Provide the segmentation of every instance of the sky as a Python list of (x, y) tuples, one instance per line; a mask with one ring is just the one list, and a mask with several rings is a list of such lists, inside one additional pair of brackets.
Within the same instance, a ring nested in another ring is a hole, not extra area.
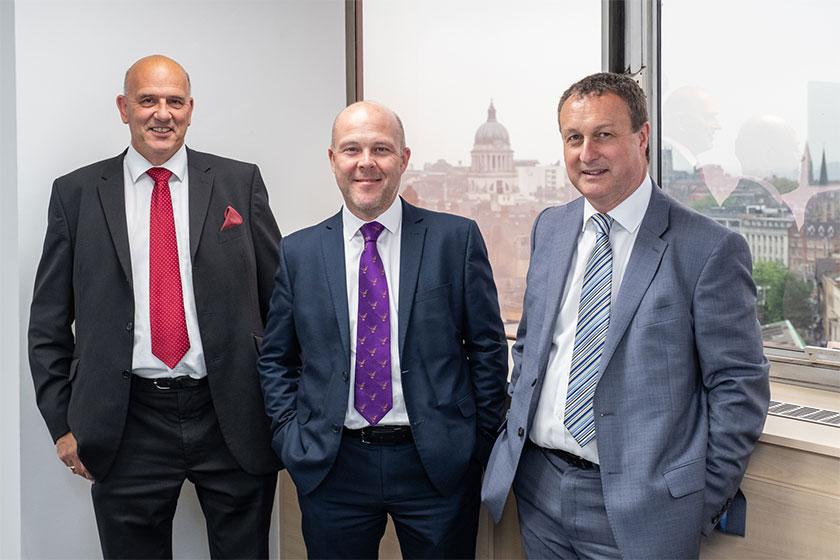
[[(493, 99), (499, 121), (507, 127), (516, 158), (552, 163), (563, 158), (556, 120), (556, 103), (565, 88), (577, 79), (601, 69), (601, 2), (574, 0), (462, 0), (454, 1), (364, 0), (364, 95), (393, 107), (403, 118), (415, 168), (442, 158), (452, 163), (469, 163), (475, 130), (486, 120), (488, 103)], [(720, 125), (711, 148), (698, 155), (700, 163), (717, 163), (730, 173), (741, 173), (741, 164), (734, 151), (735, 140), (744, 121), (771, 116), (794, 127), (798, 154), (807, 138), (807, 82), (812, 81), (840, 82), (840, 65), (837, 61), (836, 27), (840, 21), (840, 3), (833, 0), (706, 0), (662, 0), (662, 98), (684, 85), (698, 86), (707, 92)]]

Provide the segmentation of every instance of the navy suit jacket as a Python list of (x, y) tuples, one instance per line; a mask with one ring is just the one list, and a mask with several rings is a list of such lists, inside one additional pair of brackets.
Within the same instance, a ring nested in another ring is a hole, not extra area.
[[(29, 356), (37, 403), (54, 440), (71, 431), (77, 440), (79, 457), (98, 481), (107, 475), (120, 446), (129, 404), (134, 334), (134, 297), (124, 195), (123, 154), (85, 167), (57, 179), (53, 185), (43, 252), (36, 276), (29, 326)], [(280, 466), (269, 445), (269, 425), (264, 413), (256, 368), (257, 352), (256, 339), (261, 335), (270, 297), (280, 234), (268, 204), (268, 195), (257, 166), (187, 149), (189, 176), (189, 239), (197, 317), (213, 404), (226, 445), (241, 467), (254, 475), (275, 472)], [(221, 232), (227, 206), (231, 206), (242, 216), (243, 224)]]
[[(623, 556), (630, 558), (681, 558), (697, 556), (701, 533), (709, 534), (736, 494), (750, 455), (763, 427), (769, 399), (768, 368), (756, 315), (749, 247), (742, 237), (711, 220), (679, 205), (654, 186), (610, 319), (594, 401), (594, 413), (605, 505), (610, 525)], [(523, 315), (513, 350), (514, 366), (510, 391), (512, 400), (507, 425), (496, 443), (484, 480), (483, 499), (496, 519), (500, 518), (539, 399), (562, 295), (582, 223), (583, 201), (581, 197), (567, 205), (546, 209), (535, 222)]]
[[(485, 464), (501, 420), (507, 364), (507, 348), (493, 277), (482, 238), (475, 222), (464, 218), (420, 209), (403, 201), (398, 312), (399, 352), (405, 401), (416, 446), (428, 476), (440, 493), (450, 493), (463, 477), (471, 459)], [(274, 447), (301, 493), (310, 493), (324, 478), (336, 459), (347, 407), (350, 384), (350, 339), (341, 212), (325, 221), (284, 238), (259, 365), (267, 413), (271, 417)]]

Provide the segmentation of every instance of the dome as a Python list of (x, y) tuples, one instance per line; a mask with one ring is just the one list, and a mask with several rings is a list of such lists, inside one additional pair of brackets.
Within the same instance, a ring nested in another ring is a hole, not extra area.
[(505, 127), (496, 120), (496, 111), (492, 101), (491, 102), (488, 111), (487, 121), (478, 128), (475, 134), (474, 142), (475, 146), (490, 146), (498, 148), (509, 148), (510, 144), (509, 136)]

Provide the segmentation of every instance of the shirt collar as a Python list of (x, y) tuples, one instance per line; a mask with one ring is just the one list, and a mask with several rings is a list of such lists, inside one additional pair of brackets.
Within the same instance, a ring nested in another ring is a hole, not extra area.
[(156, 166), (152, 164), (141, 155), (134, 147), (130, 145), (125, 156), (125, 161), (132, 183), (136, 184), (139, 179), (152, 167), (162, 167), (170, 171), (181, 182), (186, 175), (187, 159), (186, 146), (182, 145), (170, 159), (162, 165)]
[[(643, 219), (648, 206), (652, 190), (652, 181), (649, 176), (645, 176), (645, 178), (639, 187), (629, 196), (617, 206), (606, 213), (618, 224), (627, 231), (632, 233), (639, 227)], [(585, 229), (590, 217), (597, 212), (591, 205), (588, 200), (584, 199), (582, 230)]]
[(359, 218), (350, 212), (345, 205), (342, 208), (342, 214), (343, 232), (345, 240), (349, 241), (353, 236), (357, 234), (362, 225), (372, 221), (376, 221), (382, 224), (391, 234), (395, 234), (398, 230), (400, 226), (402, 217), (402, 201), (398, 195), (386, 211), (381, 214), (373, 220), (364, 221)]

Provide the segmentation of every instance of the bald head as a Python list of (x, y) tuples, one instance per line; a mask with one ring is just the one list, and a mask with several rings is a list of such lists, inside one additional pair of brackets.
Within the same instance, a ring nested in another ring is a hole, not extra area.
[(163, 55), (155, 54), (140, 58), (125, 72), (123, 94), (126, 95), (131, 91), (136, 88), (136, 77), (139, 75), (145, 75), (155, 73), (166, 73), (170, 75), (180, 75), (186, 84), (186, 93), (190, 96), (190, 79), (188, 74), (184, 68), (176, 61)]
[(333, 124), (331, 138), (331, 147), (334, 149), (336, 145), (338, 127), (345, 123), (357, 123), (379, 118), (384, 117), (392, 123), (395, 136), (400, 150), (405, 149), (405, 134), (403, 125), (398, 115), (391, 109), (379, 103), (372, 101), (359, 101), (348, 106), (337, 115)]

